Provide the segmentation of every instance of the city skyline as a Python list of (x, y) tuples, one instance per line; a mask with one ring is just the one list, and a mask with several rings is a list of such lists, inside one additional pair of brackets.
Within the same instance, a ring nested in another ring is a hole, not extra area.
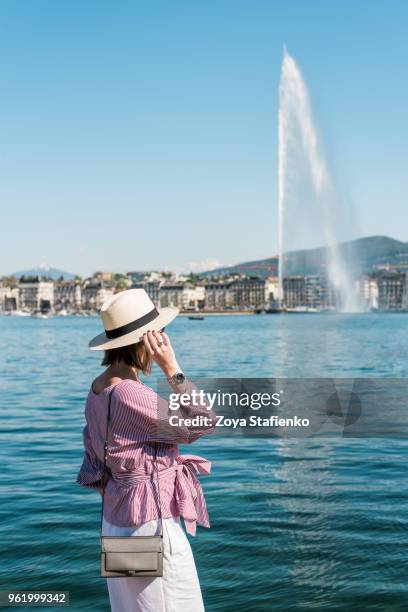
[(406, 140), (408, 135), (406, 116), (408, 89), (402, 77), (408, 57), (407, 24), (408, 8), (404, 2), (315, 3), (224, 2), (216, 6), (182, 3), (176, 8), (163, 2), (142, 6), (124, 2), (120, 7), (93, 2), (57, 5), (46, 0), (41, 3), (4, 3), (0, 8), (0, 82), (3, 86), (0, 149), (3, 173), (0, 188), (2, 212), (1, 276), (41, 262), (86, 276), (94, 270), (110, 268), (197, 269), (267, 257), (277, 252), (277, 129), (278, 87), (283, 44), (294, 54), (307, 81), (327, 154), (343, 198), (354, 203), (356, 222), (348, 236), (384, 234), (403, 240), (408, 219), (405, 205), (408, 188)]
[(7, 316), (31, 316), (45, 318), (55, 315), (61, 316), (76, 315), (82, 316), (97, 315), (104, 303), (117, 293), (127, 289), (144, 290), (157, 308), (176, 307), (183, 313), (234, 314), (276, 314), (280, 312), (315, 312), (365, 313), (375, 311), (389, 311), (408, 312), (408, 260), (402, 264), (387, 267), (381, 266), (370, 274), (363, 274), (353, 280), (353, 288), (356, 306), (354, 310), (344, 309), (343, 296), (331, 282), (326, 270), (322, 269), (318, 274), (289, 276), (283, 278), (282, 286), (276, 276), (260, 277), (235, 274), (227, 277), (184, 278), (162, 273), (129, 272), (125, 277), (106, 272), (100, 272), (89, 278), (68, 280), (23, 276), (16, 282), (0, 282), (0, 314)]

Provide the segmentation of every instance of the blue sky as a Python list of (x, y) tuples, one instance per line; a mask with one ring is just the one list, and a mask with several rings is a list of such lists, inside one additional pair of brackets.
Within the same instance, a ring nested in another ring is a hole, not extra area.
[(51, 1), (4, 0), (0, 5), (0, 193), (2, 229), (0, 275), (44, 262), (71, 272), (88, 274), (97, 269), (119, 270), (202, 267), (217, 260), (225, 264), (272, 255), (277, 251), (277, 123), (279, 75), (284, 43), (297, 61), (306, 80), (327, 153), (343, 197), (354, 205), (358, 223), (350, 229), (350, 235), (385, 234), (408, 241), (407, 174), (408, 109), (408, 3), (400, 1), (261, 1), (157, 2)]

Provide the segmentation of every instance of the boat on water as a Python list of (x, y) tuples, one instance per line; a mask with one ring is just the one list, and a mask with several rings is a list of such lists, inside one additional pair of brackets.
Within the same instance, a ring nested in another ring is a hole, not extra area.
[(191, 315), (187, 318), (190, 320), (204, 320), (205, 317), (204, 316), (199, 314), (194, 314), (196, 315)]
[(301, 306), (297, 306), (299, 307), (290, 308), (286, 308), (286, 312), (289, 313), (296, 313), (300, 314), (305, 313), (317, 313), (320, 311), (316, 308), (312, 307)]

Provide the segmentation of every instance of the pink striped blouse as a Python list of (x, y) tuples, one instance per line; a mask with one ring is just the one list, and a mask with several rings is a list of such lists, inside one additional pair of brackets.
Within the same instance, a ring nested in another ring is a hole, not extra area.
[[(178, 443), (190, 443), (204, 434), (214, 430), (215, 416), (205, 405), (183, 407), (184, 416), (207, 416), (207, 425), (193, 428), (182, 425), (167, 428), (167, 433), (159, 426), (164, 413), (170, 413), (167, 401), (163, 411), (163, 400), (149, 387), (138, 381), (126, 379), (108, 387), (101, 394), (95, 394), (91, 388), (88, 394), (85, 409), (86, 424), (83, 430), (84, 458), (76, 480), (80, 486), (98, 490), (102, 494), (101, 484), (109, 391), (114, 388), (111, 401), (111, 415), (109, 427), (107, 469), (109, 476), (105, 489), (104, 516), (107, 521), (117, 526), (135, 526), (159, 517), (157, 474), (154, 464), (154, 446), (151, 442), (157, 442), (157, 467), (159, 471), (162, 518), (182, 515), (187, 531), (195, 536), (197, 522), (206, 527), (210, 526), (204, 495), (196, 474), (209, 474), (212, 463), (199, 456), (179, 454)], [(187, 381), (186, 393), (196, 387)]]

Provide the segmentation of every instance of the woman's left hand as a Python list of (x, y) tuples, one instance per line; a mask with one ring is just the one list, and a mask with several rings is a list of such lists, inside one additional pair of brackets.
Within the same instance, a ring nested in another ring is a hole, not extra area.
[(169, 338), (165, 332), (149, 331), (143, 334), (143, 341), (146, 348), (155, 363), (160, 367), (167, 378), (169, 378), (176, 373), (181, 371), (180, 367), (177, 362), (175, 354)]

